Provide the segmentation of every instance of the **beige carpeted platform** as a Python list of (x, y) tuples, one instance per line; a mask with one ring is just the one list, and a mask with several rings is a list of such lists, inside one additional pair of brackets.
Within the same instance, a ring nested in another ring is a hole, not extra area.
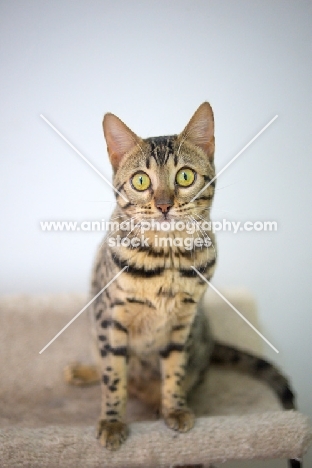
[[(87, 297), (74, 295), (33, 297), (29, 296), (3, 297), (0, 301), (0, 467), (73, 467), (77, 468), (110, 467), (167, 467), (191, 463), (207, 466), (213, 462), (222, 462), (228, 460), (300, 457), (307, 449), (311, 441), (311, 429), (306, 417), (297, 412), (283, 411), (273, 393), (263, 384), (253, 379), (228, 370), (213, 368), (204, 383), (192, 397), (192, 406), (198, 417), (194, 429), (186, 434), (178, 434), (168, 429), (160, 418), (136, 400), (129, 401), (127, 418), (130, 423), (131, 434), (124, 445), (119, 451), (112, 453), (100, 447), (95, 437), (95, 425), (99, 414), (100, 400), (99, 387), (81, 388), (69, 387), (62, 380), (62, 369), (68, 363), (76, 360), (90, 362), (89, 343), (89, 322), (85, 311), (54, 343), (39, 356), (39, 352), (87, 302)], [(207, 300), (215, 333), (222, 340), (261, 354), (262, 343), (255, 333), (220, 299), (212, 292), (208, 293)], [(245, 291), (225, 291), (226, 297), (258, 328), (254, 303)]]

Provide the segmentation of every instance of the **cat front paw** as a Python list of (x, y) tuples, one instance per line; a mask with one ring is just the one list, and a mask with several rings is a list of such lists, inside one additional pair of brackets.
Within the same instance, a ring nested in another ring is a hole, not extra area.
[(119, 449), (120, 445), (126, 440), (128, 433), (128, 429), (126, 424), (122, 422), (118, 421), (109, 421), (101, 419), (98, 424), (97, 436), (99, 440), (101, 445), (112, 451)]
[(181, 409), (175, 409), (164, 413), (164, 420), (168, 427), (176, 431), (184, 433), (190, 430), (194, 425), (195, 421), (195, 417), (192, 411), (187, 408)]

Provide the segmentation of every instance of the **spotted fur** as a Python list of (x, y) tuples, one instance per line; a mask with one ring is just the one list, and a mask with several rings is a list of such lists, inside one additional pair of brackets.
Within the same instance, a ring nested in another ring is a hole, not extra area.
[[(193, 239), (211, 239), (211, 246), (195, 245), (190, 251), (182, 245), (174, 245), (173, 239), (191, 237), (186, 231), (147, 231), (144, 235), (148, 240), (148, 246), (114, 246), (110, 239), (133, 239), (139, 235), (139, 225), (130, 232), (117, 229), (108, 235), (99, 249), (94, 267), (91, 296), (95, 296), (123, 268), (127, 268), (92, 304), (98, 355), (98, 368), (88, 368), (88, 376), (82, 367), (73, 369), (69, 379), (77, 383), (93, 382), (100, 373), (102, 397), (102, 407), (98, 430), (100, 442), (109, 449), (117, 449), (127, 436), (127, 427), (123, 421), (128, 391), (160, 409), (166, 423), (170, 428), (182, 432), (188, 431), (194, 425), (194, 415), (187, 405), (187, 395), (203, 376), (211, 360), (222, 365), (229, 363), (269, 382), (278, 394), (286, 408), (293, 408), (293, 396), (285, 379), (269, 363), (213, 341), (201, 301), (208, 284), (192, 269), (193, 265), (208, 281), (212, 277), (216, 264), (216, 246), (213, 232), (198, 229), (192, 235)], [(113, 114), (105, 114), (103, 125), (110, 159), (114, 172), (114, 185), (117, 189), (116, 206), (111, 218), (120, 222), (132, 219), (137, 223), (144, 221), (182, 220), (196, 226), (203, 220), (208, 221), (215, 189), (214, 148), (214, 122), (212, 110), (208, 103), (203, 103), (197, 110), (183, 132), (178, 135), (141, 139)], [(175, 178), (178, 170), (187, 167), (196, 172), (195, 181), (188, 187), (179, 187)], [(149, 176), (151, 184), (147, 190), (137, 191), (131, 184), (131, 177), (140, 170)], [(191, 200), (211, 181), (194, 201)]]
[[(182, 241), (191, 234), (172, 230), (168, 232), (150, 230), (143, 235), (148, 239), (148, 246), (113, 246), (108, 237), (100, 248), (96, 259), (92, 283), (92, 296), (96, 295), (122, 268), (128, 267), (94, 302), (93, 306), (101, 372), (102, 402), (102, 412), (99, 427), (100, 443), (111, 449), (116, 449), (128, 433), (123, 423), (128, 383), (130, 392), (147, 399), (157, 407), (161, 401), (161, 411), (169, 427), (182, 432), (189, 430), (194, 424), (194, 416), (187, 406), (187, 392), (194, 386), (209, 360), (212, 344), (204, 314), (198, 313), (206, 284), (193, 270), (193, 265), (209, 280), (213, 274), (216, 261), (216, 249), (212, 232), (196, 231), (191, 237), (210, 238), (213, 244), (208, 248), (196, 247), (191, 250), (185, 247)], [(195, 225), (202, 219), (209, 220), (209, 210), (214, 194), (213, 183), (194, 202), (190, 201), (215, 175), (213, 160), (214, 147), (213, 126), (213, 115), (209, 104), (205, 103), (199, 108), (186, 128), (180, 135), (142, 139), (138, 137), (115, 116), (107, 114), (104, 119), (104, 131), (113, 168), (117, 203), (111, 218), (121, 221), (134, 218), (136, 222), (147, 221), (181, 220)], [(196, 172), (196, 179), (191, 187), (181, 188), (176, 184), (175, 175), (182, 167), (189, 167)], [(131, 185), (131, 178), (138, 170), (147, 173), (151, 181), (150, 189), (138, 193)], [(131, 240), (139, 235), (136, 227), (132, 232), (117, 230), (110, 237)], [(171, 243), (178, 237), (183, 240), (177, 245)], [(193, 339), (201, 336), (200, 344)]]

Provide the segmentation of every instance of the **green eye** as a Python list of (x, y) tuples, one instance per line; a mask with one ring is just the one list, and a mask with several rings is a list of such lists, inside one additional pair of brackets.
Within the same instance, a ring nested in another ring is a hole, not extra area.
[(148, 189), (151, 183), (149, 176), (145, 173), (143, 172), (139, 172), (132, 177), (131, 181), (132, 185), (136, 190), (141, 191)]
[(194, 182), (195, 178), (195, 172), (191, 169), (187, 168), (183, 168), (177, 172), (176, 179), (177, 184), (183, 187), (187, 187), (191, 185)]

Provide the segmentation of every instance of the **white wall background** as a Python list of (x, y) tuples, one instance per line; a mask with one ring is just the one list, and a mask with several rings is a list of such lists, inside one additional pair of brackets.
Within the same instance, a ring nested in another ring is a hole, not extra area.
[(220, 258), (214, 283), (217, 287), (242, 286), (251, 290), (257, 300), (263, 333), (281, 351), (278, 356), (265, 345), (267, 355), (286, 370), (298, 392), (300, 409), (312, 416), (311, 343), (311, 159), (312, 5), (309, 1), (226, 0), (132, 1), (79, 1), (51, 2), (15, 1), (0, 3), (1, 39), (1, 161), (0, 185), (1, 189), (1, 293), (46, 293), (87, 291), (92, 260), (102, 233), (45, 233), (40, 230), (40, 220), (90, 220), (108, 218), (114, 197), (110, 188), (47, 125), (40, 117), (41, 112), (107, 177), (111, 177), (101, 126), (104, 111), (114, 112), (142, 137), (180, 132), (202, 100), (209, 100), (215, 110), (216, 130), (216, 166), (219, 171), (275, 114), (280, 115), (269, 129), (232, 165), (220, 176), (213, 212), (213, 219), (248, 220), (277, 220), (277, 233), (223, 233), (218, 236)]

